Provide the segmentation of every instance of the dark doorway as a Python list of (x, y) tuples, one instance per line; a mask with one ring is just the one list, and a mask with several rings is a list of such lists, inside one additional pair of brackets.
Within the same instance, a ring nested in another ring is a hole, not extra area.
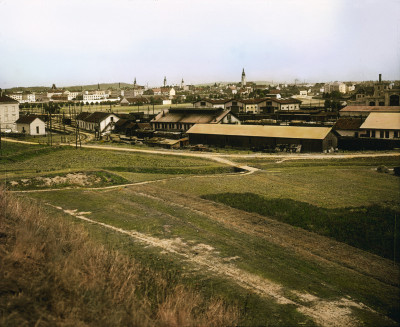
[(390, 97), (390, 101), (389, 105), (392, 106), (399, 106), (399, 95), (391, 95)]

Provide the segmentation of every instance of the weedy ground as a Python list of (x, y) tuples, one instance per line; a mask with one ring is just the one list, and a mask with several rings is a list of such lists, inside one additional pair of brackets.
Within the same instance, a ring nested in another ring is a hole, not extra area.
[(389, 169), (398, 164), (398, 157), (339, 160), (280, 160), (269, 158), (238, 158), (233, 160), (262, 169), (252, 174), (231, 174), (232, 168), (203, 159), (150, 154), (127, 153), (98, 150), (85, 150), (23, 146), (17, 146), (2, 158), (2, 172), (7, 180), (78, 171), (103, 171), (124, 178), (127, 182), (154, 181), (146, 185), (125, 185), (112, 189), (63, 189), (50, 192), (34, 192), (21, 195), (43, 205), (47, 213), (59, 220), (78, 223), (86, 232), (91, 241), (108, 249), (132, 258), (143, 267), (159, 272), (169, 283), (183, 285), (206, 299), (217, 298), (224, 302), (223, 308), (236, 308), (232, 315), (242, 326), (264, 325), (283, 326), (302, 324), (330, 326), (393, 325), (399, 324), (399, 281), (398, 264), (394, 262), (393, 250), (398, 243), (393, 220), (398, 214), (399, 179), (391, 173), (379, 173), (375, 167), (385, 164)]

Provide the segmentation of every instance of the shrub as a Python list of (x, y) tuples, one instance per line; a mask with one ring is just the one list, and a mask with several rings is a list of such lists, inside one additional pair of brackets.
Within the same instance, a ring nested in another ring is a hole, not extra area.
[(385, 166), (383, 165), (381, 165), (377, 167), (377, 172), (382, 173), (389, 173), (389, 169)]

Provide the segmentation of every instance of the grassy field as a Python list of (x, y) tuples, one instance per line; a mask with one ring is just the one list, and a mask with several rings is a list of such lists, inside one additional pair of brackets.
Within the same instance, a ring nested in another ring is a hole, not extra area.
[[(250, 212), (255, 212), (261, 215), (281, 221), (294, 226), (300, 227), (313, 232), (333, 238), (338, 241), (369, 251), (392, 260), (400, 261), (400, 252), (395, 253), (395, 248), (400, 249), (400, 226), (396, 224), (397, 217), (400, 217), (400, 210), (395, 210), (378, 205), (335, 209), (328, 209), (319, 207), (303, 202), (296, 201), (288, 199), (271, 199), (252, 193), (221, 193), (219, 194), (208, 194), (203, 197), (207, 199), (220, 202), (229, 206)], [(257, 219), (251, 222), (259, 225), (264, 223), (262, 219)]]
[[(212, 179), (194, 179), (188, 178), (184, 184), (171, 180), (162, 185), (166, 188), (200, 196), (209, 194), (237, 192), (244, 193), (255, 193), (270, 199), (290, 199), (325, 208), (332, 208), (355, 207), (383, 203), (397, 204), (400, 191), (399, 178), (389, 174), (378, 173), (375, 166), (354, 167), (350, 166), (325, 166), (325, 161), (323, 166), (314, 165), (309, 167), (284, 167), (276, 164), (268, 169), (239, 178), (235, 176), (225, 176)], [(384, 163), (385, 159), (379, 162)]]
[[(305, 292), (326, 300), (335, 301), (345, 294), (370, 306), (379, 312), (397, 319), (398, 310), (397, 305), (398, 288), (379, 281), (368, 276), (363, 276), (345, 268), (317, 261), (312, 258), (305, 258), (272, 243), (261, 237), (255, 237), (250, 234), (239, 232), (189, 209), (180, 207), (148, 196), (142, 190), (130, 189), (120, 189), (101, 192), (87, 191), (64, 191), (32, 194), (32, 196), (66, 209), (90, 212), (91, 219), (127, 230), (134, 230), (164, 240), (173, 240), (177, 238), (189, 244), (206, 244), (212, 247), (215, 254), (220, 260), (229, 260), (235, 258), (235, 265), (242, 270), (268, 279), (283, 286), (287, 297), (293, 299), (295, 295), (294, 291)], [(266, 325), (283, 326), (296, 324), (308, 321), (306, 317), (297, 313), (293, 307), (277, 305), (274, 301), (267, 301), (268, 306), (264, 308), (265, 300), (256, 305), (256, 296), (251, 306), (246, 309), (246, 314), (242, 318), (243, 325)], [(244, 310), (246, 292), (240, 288), (225, 288), (225, 282), (217, 290), (215, 284), (219, 284), (217, 276), (209, 273), (202, 277), (201, 289), (207, 294), (219, 294), (230, 304), (235, 299), (240, 299), (240, 309)], [(190, 272), (194, 269), (180, 262), (178, 257), (172, 257), (178, 271)], [(198, 278), (189, 273), (187, 283), (196, 285)], [(270, 310), (276, 313), (278, 317), (269, 317)], [(107, 203), (107, 206), (99, 208), (99, 203)], [(372, 315), (374, 319), (380, 320), (379, 316)], [(283, 314), (286, 319), (280, 321)], [(363, 318), (357, 315), (357, 320)]]
[(233, 172), (233, 168), (229, 167), (203, 159), (183, 157), (174, 157), (140, 153), (135, 153), (90, 149), (76, 149), (72, 147), (49, 147), (38, 145), (27, 145), (5, 142), (3, 144), (3, 154), (0, 160), (0, 178), (6, 178), (10, 179), (27, 177), (31, 177), (36, 175), (45, 176), (49, 174), (73, 172), (76, 171), (91, 171), (95, 169), (107, 171), (116, 175), (126, 178), (131, 182), (156, 179), (165, 178), (182, 174), (188, 175), (193, 174), (216, 174)]
[[(21, 195), (43, 204), (50, 216), (62, 217), (83, 226), (94, 242), (135, 259), (140, 265), (159, 272), (171, 284), (179, 283), (197, 292), (207, 299), (219, 298), (227, 305), (236, 308), (240, 314), (238, 325), (249, 326), (328, 325), (328, 323), (350, 326), (394, 326), (400, 323), (398, 265), (388, 260), (332, 240), (332, 238), (392, 259), (393, 243), (389, 242), (393, 232), (392, 215), (399, 212), (398, 200), (400, 193), (399, 179), (395, 175), (376, 172), (376, 167), (384, 165), (390, 168), (397, 165), (398, 159), (380, 158), (337, 160), (289, 160), (244, 158), (232, 160), (260, 168), (258, 172), (246, 175), (223, 173), (232, 172), (232, 168), (206, 159), (116, 151), (21, 145), (7, 143), (0, 161), (1, 177), (9, 182), (44, 177), (65, 176), (69, 173), (105, 174), (109, 181), (100, 179), (100, 185), (112, 185), (161, 179), (151, 184), (100, 190), (80, 189), (33, 193)], [(327, 311), (332, 313), (332, 319), (318, 320)], [(372, 309), (355, 305), (348, 305), (346, 301), (360, 302)], [(24, 190), (41, 187), (37, 185), (23, 185)], [(346, 321), (345, 310), (353, 318)], [(316, 232), (330, 238), (325, 238), (307, 231)], [(222, 206), (213, 200), (228, 205)]]

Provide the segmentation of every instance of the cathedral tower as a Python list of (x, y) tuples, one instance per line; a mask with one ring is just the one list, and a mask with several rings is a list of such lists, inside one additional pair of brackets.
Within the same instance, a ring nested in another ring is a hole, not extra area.
[(246, 86), (246, 75), (244, 69), (243, 67), (243, 69), (241, 79), (241, 84), (242, 88), (244, 86)]

